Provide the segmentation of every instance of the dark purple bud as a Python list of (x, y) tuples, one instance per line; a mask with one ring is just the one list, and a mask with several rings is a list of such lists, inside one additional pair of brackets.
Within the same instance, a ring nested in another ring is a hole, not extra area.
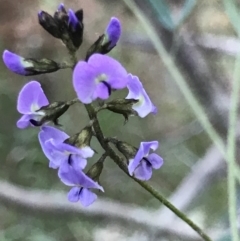
[(81, 9), (77, 11), (76, 10), (75, 14), (79, 21), (79, 22), (83, 22), (83, 9)]
[(82, 21), (79, 21), (78, 17), (75, 14), (73, 10), (69, 9), (68, 14), (69, 17), (68, 22), (68, 29), (70, 38), (75, 48), (78, 49), (80, 46), (82, 42), (83, 36), (83, 29), (84, 27)]
[(61, 38), (61, 32), (59, 30), (58, 24), (52, 16), (46, 12), (42, 11), (41, 10), (38, 14), (39, 24), (49, 33), (56, 38)]

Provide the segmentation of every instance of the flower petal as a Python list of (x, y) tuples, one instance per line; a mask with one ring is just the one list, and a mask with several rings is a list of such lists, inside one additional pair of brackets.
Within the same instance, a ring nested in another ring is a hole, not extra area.
[(8, 69), (17, 74), (23, 75), (27, 75), (27, 70), (26, 72), (25, 67), (33, 67), (32, 66), (32, 65), (30, 66), (30, 63), (24, 62), (24, 58), (14, 53), (7, 50), (6, 49), (3, 53), (3, 60)]
[(79, 149), (81, 149), (81, 154), (83, 158), (90, 158), (94, 155), (94, 151), (88, 146), (84, 147)]
[(83, 158), (78, 155), (71, 155), (71, 164), (73, 167), (74, 168), (78, 170), (79, 169), (83, 169), (85, 168), (87, 164), (87, 160)]
[(121, 25), (120, 21), (116, 17), (112, 17), (105, 31), (106, 36), (107, 38), (107, 42), (111, 42), (110, 46), (108, 47), (110, 48), (114, 47), (117, 43), (120, 37), (121, 33)]
[(130, 74), (128, 76), (129, 81), (128, 82), (127, 88), (129, 89), (129, 93), (126, 99), (133, 99), (140, 100), (135, 104), (133, 105), (132, 110), (133, 108), (136, 112), (137, 110), (138, 115), (142, 118), (146, 117), (149, 113), (153, 113), (156, 114), (157, 110), (157, 109), (153, 104), (150, 99), (137, 76), (134, 76)]
[(56, 142), (54, 143), (59, 143), (63, 142), (70, 137), (64, 132), (54, 127), (50, 126), (44, 126), (40, 128), (42, 129), (41, 130), (39, 134), (41, 138), (41, 140), (40, 141), (44, 143), (45, 142), (48, 140), (52, 139)]
[(109, 56), (100, 54), (94, 54), (89, 58), (88, 63), (90, 65), (94, 68), (96, 77), (102, 76), (106, 76), (106, 78), (101, 80), (107, 81), (106, 82), (114, 89), (122, 89), (126, 87), (128, 82), (127, 73), (127, 72), (123, 66), (116, 60)]
[(73, 85), (78, 97), (80, 101), (86, 104), (90, 103), (94, 100), (93, 98), (93, 94), (95, 90), (96, 86), (95, 79), (96, 76), (94, 68), (84, 61), (79, 61), (75, 68), (73, 72)]
[(59, 168), (63, 162), (67, 162), (69, 157), (66, 153), (59, 151), (54, 144), (53, 139), (49, 139), (51, 140), (46, 141), (43, 146), (42, 149), (44, 153), (49, 160), (49, 167), (55, 169)]
[(139, 99), (141, 92), (141, 91), (143, 88), (143, 86), (141, 82), (140, 81), (137, 76), (133, 76), (132, 74), (128, 74), (128, 82), (127, 87), (129, 91), (128, 95), (127, 95), (126, 99)]
[(144, 160), (142, 160), (139, 166), (135, 169), (134, 173), (134, 177), (135, 177), (140, 180), (149, 180), (151, 178), (152, 174), (152, 170), (151, 165), (150, 165)]
[(30, 81), (32, 82), (27, 83), (21, 90), (18, 96), (17, 107), (17, 109), (20, 113), (25, 114), (29, 114), (33, 113), (37, 110), (38, 110), (43, 106), (45, 106), (49, 104), (49, 103), (43, 91), (39, 82), (35, 81)]
[(149, 142), (142, 142), (141, 141), (140, 146), (139, 150), (140, 148), (144, 154), (144, 156), (148, 156), (150, 149), (152, 149), (154, 151), (157, 149), (159, 144), (158, 141), (151, 141)]
[(154, 169), (159, 169), (163, 164), (163, 158), (162, 158), (158, 155), (154, 153), (150, 154), (147, 158), (148, 160), (151, 164)]
[(71, 202), (78, 202), (80, 197), (81, 189), (83, 188), (78, 187), (75, 187), (71, 188), (71, 189), (68, 194), (68, 200)]
[(135, 170), (140, 163), (141, 159), (137, 159), (135, 157), (134, 159), (130, 159), (129, 161), (128, 168), (129, 174), (132, 176)]
[(31, 119), (32, 119), (32, 115), (26, 115), (28, 114), (24, 115), (17, 121), (17, 127), (21, 129), (24, 129), (30, 126), (32, 124), (28, 121)]
[(104, 99), (104, 100), (109, 98), (110, 93), (108, 88), (104, 83), (101, 83), (97, 84), (97, 85), (93, 95), (93, 99), (98, 99), (96, 98)]
[(69, 19), (68, 24), (72, 26), (74, 30), (75, 28), (76, 30), (76, 28), (79, 23), (78, 19), (75, 14), (73, 10), (71, 9), (69, 9), (68, 12)]
[(90, 205), (97, 199), (97, 195), (86, 188), (82, 188), (81, 192), (80, 193), (79, 200), (84, 207), (86, 207)]
[(63, 162), (59, 169), (58, 175), (61, 180), (65, 185), (72, 186), (81, 186), (87, 188), (94, 188), (99, 189), (103, 191), (103, 189), (98, 183), (94, 181), (90, 178), (80, 169), (76, 169), (68, 164), (69, 163)]
[(83, 155), (86, 153), (82, 151), (81, 148), (76, 147), (66, 143), (55, 143), (53, 139), (53, 142), (55, 146), (59, 151), (71, 154), (77, 154), (81, 156), (83, 159)]
[[(67, 134), (62, 131), (61, 131), (56, 128), (49, 126), (45, 126), (41, 127), (41, 130), (38, 135), (39, 141), (43, 151), (46, 157), (50, 160), (49, 167), (50, 167), (55, 169), (59, 167), (62, 162), (63, 161), (68, 159), (68, 156), (61, 152), (56, 148), (55, 144), (60, 143), (70, 137)], [(54, 140), (54, 145), (52, 141), (52, 140)]]

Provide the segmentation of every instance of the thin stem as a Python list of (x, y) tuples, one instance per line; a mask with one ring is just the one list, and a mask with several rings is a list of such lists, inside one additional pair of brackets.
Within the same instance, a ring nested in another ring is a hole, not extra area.
[(238, 106), (239, 95), (240, 85), (240, 56), (239, 54), (235, 62), (234, 77), (232, 86), (231, 105), (229, 116), (229, 128), (227, 140), (227, 146), (228, 168), (228, 195), (229, 201), (228, 199), (229, 218), (231, 230), (232, 238), (233, 241), (239, 241), (239, 238), (237, 224), (237, 199), (236, 180), (234, 174), (236, 166), (236, 128), (238, 113), (237, 114)]
[(85, 105), (86, 109), (91, 120), (94, 120), (93, 125), (96, 135), (97, 138), (102, 147), (113, 161), (131, 178), (135, 181), (140, 185), (153, 196), (172, 211), (180, 218), (185, 222), (194, 230), (206, 241), (211, 241), (211, 239), (208, 235), (204, 233), (200, 227), (199, 227), (192, 221), (183, 213), (174, 206), (165, 198), (150, 185), (133, 177), (128, 174), (128, 170), (126, 165), (124, 161), (112, 148), (109, 144), (109, 140), (104, 138), (103, 134), (96, 115), (94, 107), (92, 105), (88, 104), (89, 105)]
[[(132, 10), (145, 29), (147, 34), (151, 40), (159, 56), (171, 75), (186, 99), (188, 103), (191, 107), (196, 116), (204, 128), (209, 137), (217, 147), (227, 162), (227, 154), (224, 142), (220, 136), (216, 131), (210, 122), (203, 108), (195, 97), (183, 76), (180, 72), (171, 58), (169, 54), (165, 49), (163, 44), (161, 40), (156, 33), (150, 22), (144, 15), (138, 7), (133, 1), (123, 0), (128, 7)], [(240, 171), (239, 167), (235, 167), (235, 175), (240, 183)]]

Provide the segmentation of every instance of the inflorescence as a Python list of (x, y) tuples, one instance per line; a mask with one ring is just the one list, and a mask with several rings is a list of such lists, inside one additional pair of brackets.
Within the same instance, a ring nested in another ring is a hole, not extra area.
[[(17, 74), (27, 76), (54, 72), (60, 69), (73, 68), (72, 84), (78, 98), (70, 101), (63, 101), (49, 102), (39, 82), (33, 80), (24, 85), (18, 96), (17, 111), (23, 115), (17, 122), (17, 127), (23, 129), (29, 127), (41, 127), (38, 136), (40, 144), (45, 155), (49, 160), (49, 168), (58, 169), (58, 176), (63, 183), (71, 188), (68, 194), (69, 201), (74, 202), (80, 201), (83, 206), (88, 206), (96, 200), (97, 196), (91, 189), (105, 190), (98, 182), (103, 168), (103, 162), (108, 155), (107, 151), (87, 172), (83, 171), (87, 165), (87, 159), (92, 157), (96, 153), (91, 147), (91, 139), (96, 133), (93, 126), (95, 120), (90, 118), (88, 125), (73, 136), (69, 136), (64, 132), (48, 124), (52, 122), (55, 126), (59, 126), (58, 118), (64, 114), (72, 104), (79, 102), (87, 105), (97, 100), (102, 100), (96, 102), (97, 106), (94, 110), (96, 114), (103, 109), (107, 109), (111, 111), (124, 116), (126, 122), (130, 116), (146, 117), (150, 113), (157, 114), (157, 109), (150, 99), (138, 77), (131, 74), (115, 59), (106, 55), (116, 46), (121, 34), (121, 22), (115, 17), (111, 18), (104, 32), (92, 45), (87, 52), (84, 60), (77, 61), (75, 55), (82, 43), (84, 26), (83, 21), (83, 10), (81, 9), (75, 12), (71, 9), (67, 10), (61, 3), (53, 16), (44, 11), (38, 13), (39, 24), (54, 37), (60, 39), (68, 50), (71, 58), (71, 63), (58, 63), (52, 60), (44, 59), (25, 58), (7, 50), (3, 54), (3, 60), (8, 69)], [(110, 137), (104, 137), (106, 142), (112, 143), (125, 158), (125, 164), (130, 175), (140, 180), (149, 180), (152, 175), (152, 169), (159, 169), (163, 163), (163, 159), (158, 155), (154, 153), (149, 154), (150, 150), (155, 151), (159, 145), (158, 141), (141, 142), (139, 148), (134, 147), (126, 142)], [(116, 99), (105, 102), (114, 91), (127, 88), (129, 92), (125, 99)]]

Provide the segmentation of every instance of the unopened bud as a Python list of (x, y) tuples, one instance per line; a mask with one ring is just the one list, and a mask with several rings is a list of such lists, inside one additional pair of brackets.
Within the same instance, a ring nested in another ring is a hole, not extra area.
[(137, 152), (137, 148), (134, 147), (126, 142), (121, 141), (117, 140), (113, 140), (115, 141), (113, 142), (119, 151), (125, 156), (127, 160), (129, 160), (135, 157), (135, 156)]
[(132, 109), (132, 106), (138, 102), (138, 100), (132, 99), (116, 99), (112, 101), (111, 101), (106, 104), (106, 108), (113, 112), (124, 115), (125, 120), (125, 124), (128, 120), (128, 117), (132, 115), (137, 115), (137, 113), (136, 111)]
[(18, 55), (7, 50), (5, 50), (3, 54), (3, 60), (8, 69), (17, 74), (23, 75), (27, 76), (40, 74), (54, 72), (58, 70), (59, 70), (59, 66), (55, 61), (47, 59), (38, 59), (24, 58)]
[[(78, 49), (82, 43), (83, 36), (83, 32), (84, 26), (82, 22), (83, 15), (83, 11), (81, 10), (78, 11), (78, 16), (72, 11), (74, 10), (69, 9), (68, 14), (69, 18), (68, 25), (68, 30), (70, 38), (75, 48)], [(81, 21), (79, 20), (80, 18), (81, 20)]]
[(98, 181), (103, 169), (103, 162), (101, 161), (96, 162), (91, 168), (90, 168), (86, 174), (88, 176), (95, 181), (99, 182)]
[(55, 20), (51, 15), (44, 11), (40, 11), (38, 14), (39, 24), (49, 33), (56, 38), (61, 38), (61, 32), (59, 31), (59, 27), (57, 22)]

